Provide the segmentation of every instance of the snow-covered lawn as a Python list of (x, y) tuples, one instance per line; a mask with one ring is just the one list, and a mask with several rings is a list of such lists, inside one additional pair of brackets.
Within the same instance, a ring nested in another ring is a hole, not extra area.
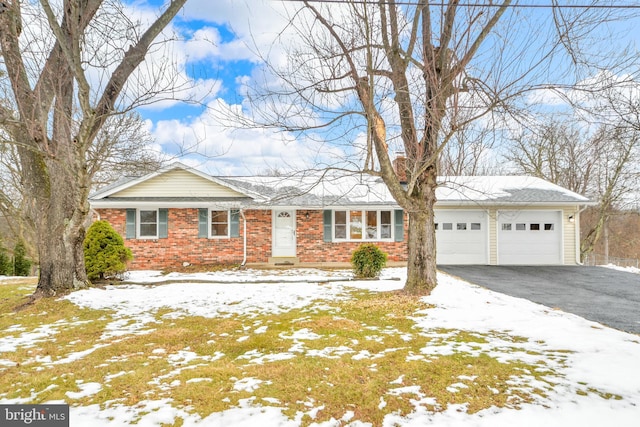
[[(538, 367), (549, 374), (540, 375), (524, 372), (509, 383), (510, 391), (519, 390), (532, 397), (532, 402), (519, 402), (503, 407), (491, 407), (469, 414), (469, 403), (448, 404), (444, 410), (438, 401), (402, 374), (388, 383), (388, 390), (374, 402), (381, 409), (398, 396), (405, 398), (413, 409), (407, 414), (388, 412), (381, 421), (383, 426), (571, 426), (640, 426), (640, 337), (611, 329), (570, 314), (487, 290), (440, 273), (438, 288), (424, 300), (429, 306), (409, 315), (414, 324), (410, 332), (379, 328), (375, 332), (378, 337), (395, 334), (399, 342), (423, 339), (430, 343), (407, 357), (427, 363), (452, 354), (473, 357), (487, 356), (505, 364), (519, 362)], [(187, 319), (194, 316), (221, 321), (243, 315), (244, 327), (236, 342), (248, 342), (276, 327), (259, 320), (266, 315), (284, 315), (295, 310), (323, 310), (338, 301), (349, 301), (355, 289), (382, 292), (401, 288), (405, 278), (405, 269), (385, 269), (380, 281), (353, 281), (349, 271), (297, 270), (280, 271), (247, 270), (210, 273), (161, 275), (157, 272), (131, 272), (125, 285), (75, 292), (65, 298), (77, 306), (94, 310), (108, 310), (112, 315), (98, 319), (104, 326), (94, 342), (58, 358), (38, 356), (37, 360), (26, 360), (21, 369), (27, 371), (32, 364), (40, 371), (62, 366), (73, 373), (75, 363), (115, 342), (131, 336), (152, 333), (160, 312), (163, 319)], [(129, 370), (108, 374), (99, 381), (74, 377), (76, 390), (66, 392), (64, 401), (71, 404), (71, 426), (114, 427), (128, 425), (149, 426), (172, 425), (181, 417), (184, 426), (299, 426), (305, 415), (319, 426), (371, 426), (357, 418), (357, 409), (345, 402), (344, 413), (333, 419), (314, 422), (312, 417), (324, 408), (312, 398), (304, 402), (305, 412), (290, 416), (285, 413), (285, 403), (272, 396), (255, 397), (270, 384), (269, 378), (248, 377), (234, 378), (229, 391), (249, 395), (233, 407), (202, 416), (185, 405), (178, 405), (172, 398), (139, 400), (135, 405), (127, 405), (125, 398), (97, 404), (73, 404), (78, 400), (95, 395), (117, 381), (135, 374)], [(378, 353), (356, 350), (358, 344), (316, 348), (322, 336), (305, 326), (302, 318), (291, 322), (301, 326), (278, 335), (291, 346), (276, 353), (265, 353), (256, 347), (238, 356), (257, 366), (304, 357), (316, 357), (367, 362), (371, 370), (382, 369), (383, 356), (399, 349), (389, 348)], [(205, 364), (211, 366), (224, 357), (223, 352), (205, 355), (199, 354), (187, 344), (179, 341), (172, 347), (158, 345), (149, 351), (145, 364), (161, 357), (175, 368), (172, 372), (157, 375), (148, 386), (169, 389), (180, 384), (178, 374)], [(72, 319), (57, 322), (27, 331), (19, 324), (9, 326), (0, 337), (0, 371), (18, 368), (8, 355), (49, 341), (69, 324), (88, 320)], [(11, 397), (10, 390), (0, 390), (0, 403), (29, 403), (48, 388), (29, 390), (25, 397)], [(446, 388), (450, 394), (462, 393), (476, 382), (475, 376), (458, 375)], [(201, 376), (186, 380), (192, 386), (219, 387), (211, 377)], [(103, 363), (114, 363), (131, 355), (113, 355)], [(225, 338), (220, 333), (211, 340)], [(495, 389), (496, 395), (506, 391)]]

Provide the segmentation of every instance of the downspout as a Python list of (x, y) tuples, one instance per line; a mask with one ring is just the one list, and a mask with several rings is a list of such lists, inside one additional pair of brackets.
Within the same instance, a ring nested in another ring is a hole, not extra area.
[(247, 259), (247, 223), (245, 215), (243, 209), (240, 209), (240, 214), (243, 220), (243, 259), (240, 267), (244, 267), (246, 263)]
[(589, 205), (584, 205), (583, 207), (573, 214), (574, 218), (574, 226), (575, 228), (574, 233), (575, 237), (576, 257), (576, 265), (583, 265), (580, 258), (581, 253), (580, 236), (580, 213), (587, 209)]

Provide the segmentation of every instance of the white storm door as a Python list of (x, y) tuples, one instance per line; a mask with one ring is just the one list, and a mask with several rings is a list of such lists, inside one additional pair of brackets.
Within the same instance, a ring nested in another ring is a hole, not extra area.
[(272, 256), (277, 257), (295, 257), (296, 253), (296, 247), (295, 210), (273, 210), (273, 239)]

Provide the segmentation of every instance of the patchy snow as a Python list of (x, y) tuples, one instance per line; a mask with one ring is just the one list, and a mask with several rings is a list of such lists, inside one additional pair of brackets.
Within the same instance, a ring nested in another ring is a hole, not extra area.
[(81, 390), (78, 392), (71, 392), (69, 391), (65, 393), (70, 399), (79, 399), (90, 396), (97, 393), (102, 390), (102, 384), (94, 382), (88, 383), (79, 383), (78, 386)]
[(617, 270), (621, 271), (625, 271), (631, 273), (640, 274), (640, 268), (636, 267), (628, 266), (630, 267), (623, 267), (612, 264), (608, 264), (606, 265), (602, 265), (599, 267), (603, 267)]
[[(515, 360), (534, 363), (544, 356), (547, 365), (560, 372), (543, 398), (533, 404), (522, 404), (520, 409), (491, 408), (472, 414), (467, 413), (465, 404), (452, 405), (440, 412), (428, 410), (438, 405), (436, 400), (424, 394), (419, 386), (404, 385), (404, 375), (392, 380), (388, 393), (379, 397), (378, 407), (385, 408), (389, 396), (405, 394), (415, 408), (410, 415), (387, 414), (381, 426), (475, 426), (479, 427), (538, 426), (582, 427), (603, 425), (636, 426), (640, 417), (640, 380), (637, 374), (640, 357), (640, 337), (618, 331), (567, 313), (491, 291), (440, 273), (438, 287), (425, 300), (432, 307), (414, 315), (417, 331), (431, 338), (431, 344), (410, 358), (426, 359), (460, 351), (475, 354), (484, 353), (503, 361)], [(169, 309), (168, 318), (196, 315), (212, 318), (240, 314), (281, 313), (296, 308), (312, 309), (327, 300), (343, 299), (352, 288), (386, 291), (403, 287), (405, 269), (386, 269), (380, 281), (351, 281), (349, 272), (325, 272), (318, 270), (291, 270), (284, 272), (246, 271), (163, 275), (157, 272), (132, 272), (127, 279), (134, 284), (73, 292), (65, 298), (82, 307), (114, 310), (116, 320), (106, 329), (115, 336), (139, 333), (153, 329), (154, 315), (161, 309)], [(179, 416), (186, 427), (240, 426), (299, 426), (304, 415), (315, 416), (321, 408), (313, 400), (305, 401), (308, 411), (291, 419), (284, 415), (278, 399), (243, 399), (238, 407), (202, 417), (172, 405), (171, 400), (141, 401), (132, 408), (114, 400), (107, 405), (72, 406), (70, 425), (90, 425), (94, 427), (118, 427), (128, 425), (155, 426), (174, 423)], [(255, 349), (239, 356), (257, 364), (301, 356), (333, 358), (348, 354), (355, 359), (371, 359), (374, 370), (376, 355), (342, 346), (310, 351), (304, 345), (319, 338), (314, 332), (302, 327), (280, 336), (291, 341), (291, 347), (282, 353), (265, 355)], [(190, 361), (219, 359), (223, 355), (199, 356), (187, 347), (181, 350), (153, 349), (152, 355), (168, 359), (176, 369), (153, 380), (168, 390), (180, 383), (175, 377)], [(62, 323), (27, 334), (17, 325), (11, 329), (11, 336), (0, 339), (0, 353), (36, 345), (57, 332)], [(360, 422), (352, 408), (346, 408), (342, 418), (315, 424), (322, 427), (344, 426), (361, 427), (371, 425)], [(66, 392), (70, 402), (99, 392), (103, 385), (98, 383), (78, 383), (79, 392)], [(252, 392), (268, 382), (261, 378), (236, 378), (233, 389)], [(485, 339), (472, 345), (464, 340), (445, 340), (445, 336), (462, 332), (482, 335)], [(449, 387), (452, 392), (462, 390), (474, 381), (475, 377), (462, 375), (452, 379)], [(0, 399), (0, 403), (27, 403), (37, 397), (39, 391), (33, 391), (30, 398)], [(256, 324), (243, 331), (243, 336), (264, 333), (267, 327)], [(587, 393), (587, 387), (615, 395), (621, 399), (604, 399), (596, 393)], [(524, 387), (537, 387), (534, 377), (513, 384)], [(69, 355), (65, 363), (81, 358), (83, 352)], [(107, 384), (111, 379), (131, 372), (116, 372), (104, 380)], [(506, 338), (514, 336), (524, 337), (521, 343)], [(11, 366), (11, 361), (0, 359), (0, 366)], [(188, 382), (205, 382), (208, 378), (192, 378)], [(176, 282), (153, 286), (141, 283)], [(261, 400), (271, 404), (262, 407)], [(397, 351), (391, 347), (384, 352)], [(381, 329), (380, 334), (391, 332)]]

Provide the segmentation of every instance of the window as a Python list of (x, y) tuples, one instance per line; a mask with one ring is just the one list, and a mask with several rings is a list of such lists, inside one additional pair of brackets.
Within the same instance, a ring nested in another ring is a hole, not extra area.
[(350, 211), (350, 240), (358, 240), (363, 238), (362, 230), (362, 211)]
[(453, 230), (453, 226), (452, 223), (443, 223), (442, 225), (442, 229), (445, 230)]
[[(240, 236), (239, 223), (240, 211), (236, 209), (229, 210), (205, 208), (198, 208), (198, 238), (232, 238)], [(162, 235), (162, 214), (160, 228)]]
[(335, 211), (335, 224), (334, 233), (336, 239), (346, 239), (347, 235), (346, 231), (347, 229), (347, 211)]
[(154, 239), (158, 238), (158, 210), (139, 210), (139, 227), (138, 234), (139, 238)]
[(470, 225), (470, 229), (473, 230), (481, 230), (481, 224), (479, 223), (471, 223)]
[(547, 231), (553, 231), (554, 229), (554, 224), (552, 223), (545, 223), (544, 226), (544, 230)]
[(457, 223), (456, 227), (458, 227), (455, 229), (460, 230), (467, 230), (467, 224), (465, 223)]
[(229, 211), (223, 210), (210, 210), (210, 237), (229, 237)]
[(435, 230), (437, 231), (439, 228), (439, 224), (437, 223), (435, 223)]
[(375, 211), (365, 211), (366, 222), (366, 226), (365, 239), (377, 239), (378, 223), (378, 213)]
[(533, 231), (539, 231), (540, 229), (540, 224), (538, 223), (531, 223), (530, 226), (530, 230)]
[(505, 231), (511, 231), (512, 229), (512, 224), (510, 223), (503, 223), (502, 226), (502, 230)]
[(375, 210), (367, 211), (334, 211), (333, 233), (336, 240), (383, 240), (392, 239), (393, 235), (392, 211), (379, 211)]
[(391, 211), (380, 211), (380, 226), (381, 224), (380, 233), (380, 239), (392, 239), (392, 222), (391, 217), (392, 219)]
[(526, 224), (522, 223), (517, 223), (516, 226), (516, 230), (519, 231), (525, 231), (526, 229)]

